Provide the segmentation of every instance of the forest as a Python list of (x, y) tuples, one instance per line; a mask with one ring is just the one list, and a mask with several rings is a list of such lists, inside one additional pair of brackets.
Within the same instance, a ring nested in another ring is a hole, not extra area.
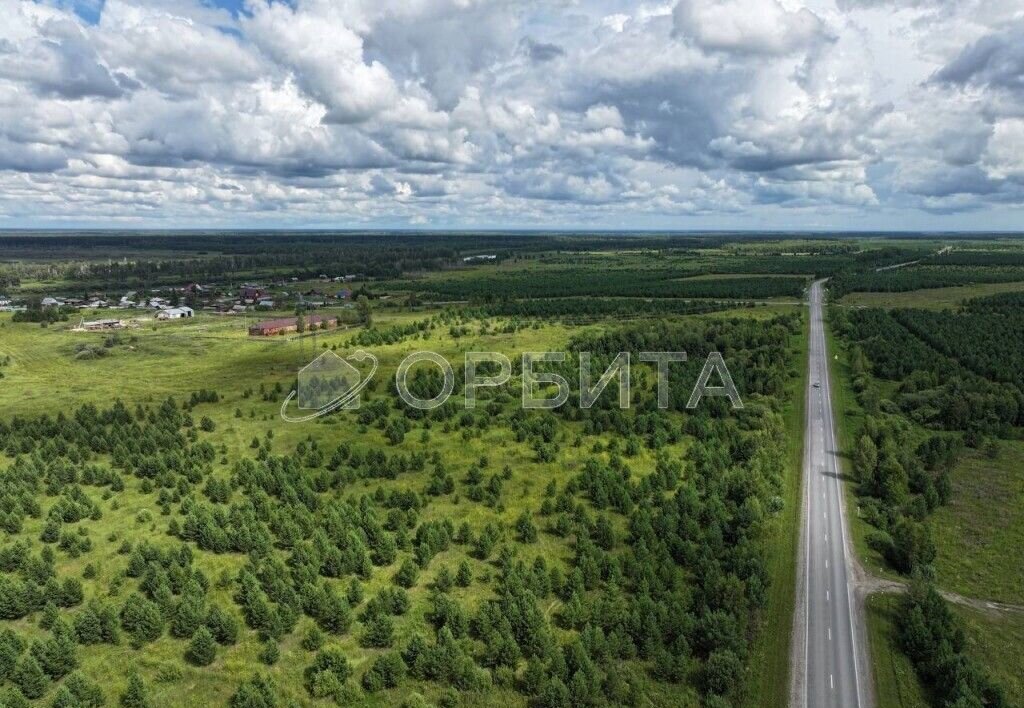
[(858, 503), (863, 518), (872, 528), (865, 543), (882, 557), (891, 569), (910, 580), (910, 590), (899, 602), (896, 626), (899, 647), (909, 658), (937, 706), (1004, 706), (1012, 704), (984, 666), (968, 655), (963, 628), (937, 590), (934, 566), (937, 550), (929, 518), (937, 508), (949, 504), (954, 493), (951, 474), (967, 447), (982, 450), (991, 457), (998, 453), (999, 438), (1014, 436), (1020, 427), (1023, 397), (1013, 362), (1016, 355), (997, 340), (1015, 341), (1018, 294), (968, 300), (961, 311), (890, 310), (870, 309), (832, 311), (834, 329), (845, 341), (852, 388), (864, 416), (851, 453)]
[(808, 282), (804, 277), (758, 277), (684, 278), (690, 273), (677, 269), (655, 267), (641, 269), (627, 268), (608, 269), (554, 268), (501, 271), (486, 275), (402, 281), (394, 285), (396, 289), (430, 293), (439, 296), (486, 302), (511, 298), (557, 298), (589, 295), (602, 297), (747, 299), (777, 297), (799, 298)]

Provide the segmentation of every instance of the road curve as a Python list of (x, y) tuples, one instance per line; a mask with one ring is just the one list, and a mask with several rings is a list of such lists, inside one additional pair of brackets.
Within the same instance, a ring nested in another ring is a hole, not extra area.
[(803, 471), (804, 499), (794, 627), (791, 703), (795, 708), (871, 708), (873, 702), (862, 605), (857, 593), (839, 469), (823, 317), (823, 281), (815, 281), (809, 292), (810, 328), (809, 351), (809, 378), (807, 392)]

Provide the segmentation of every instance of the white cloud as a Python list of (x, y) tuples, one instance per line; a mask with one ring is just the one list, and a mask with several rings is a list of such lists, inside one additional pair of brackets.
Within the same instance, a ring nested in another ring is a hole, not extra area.
[(829, 37), (829, 32), (820, 17), (804, 7), (792, 11), (788, 10), (777, 0), (680, 0), (673, 13), (676, 32), (705, 50), (750, 54), (780, 55), (802, 50)]
[(823, 224), (835, 215), (882, 227), (902, 213), (901, 223), (935, 224), (959, 213), (986, 213), (1005, 224), (1024, 207), (1024, 90), (1019, 80), (1024, 42), (1024, 10), (1018, 0), (904, 0), (691, 0), (534, 3), (499, 0), (251, 0), (237, 16), (201, 0), (110, 0), (94, 8), (99, 21), (88, 23), (59, 3), (0, 0), (0, 224), (57, 222), (346, 224), (682, 226)]

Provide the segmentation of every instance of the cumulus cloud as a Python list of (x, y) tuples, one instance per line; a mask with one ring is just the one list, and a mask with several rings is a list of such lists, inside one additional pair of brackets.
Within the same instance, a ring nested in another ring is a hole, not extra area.
[(802, 50), (829, 37), (827, 27), (820, 17), (805, 7), (794, 11), (786, 10), (778, 0), (680, 0), (673, 13), (676, 32), (704, 50), (751, 54), (780, 55)]
[(0, 0), (0, 225), (47, 223), (350, 225), (675, 227), (825, 224), (859, 214), (863, 226), (935, 222), (985, 210), (1005, 220), (1024, 206), (1024, 11), (1015, 0), (905, 0), (894, 4), (867, 0), (693, 0), (539, 3), (498, 0), (250, 0), (235, 14), (204, 0), (105, 0), (76, 15), (67, 3)]
[(942, 68), (936, 75), (936, 80), (950, 84), (982, 86), (1007, 90), (1024, 95), (1024, 24), (1019, 24), (1013, 28), (984, 36), (966, 48), (951, 62)]

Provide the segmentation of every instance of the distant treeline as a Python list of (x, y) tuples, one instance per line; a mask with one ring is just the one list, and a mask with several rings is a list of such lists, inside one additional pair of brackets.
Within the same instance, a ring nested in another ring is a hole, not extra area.
[(490, 302), (505, 299), (576, 297), (585, 295), (611, 297), (749, 299), (773, 297), (801, 297), (808, 279), (802, 277), (753, 277), (684, 279), (678, 271), (670, 268), (643, 268), (614, 270), (567, 268), (545, 268), (545, 269), (493, 272), (479, 275), (428, 279), (395, 283), (392, 287), (430, 293), (446, 297), (467, 299), (477, 302)]
[(744, 306), (750, 303), (738, 301), (728, 302), (662, 299), (568, 297), (501, 301), (480, 306), (475, 312), (482, 316), (533, 317), (547, 318), (628, 317), (699, 314)]
[(851, 292), (903, 292), (931, 288), (949, 287), (985, 283), (994, 283), (1024, 281), (1024, 269), (1005, 265), (928, 265), (923, 264), (881, 271), (849, 272), (838, 275), (828, 285), (835, 298)]

